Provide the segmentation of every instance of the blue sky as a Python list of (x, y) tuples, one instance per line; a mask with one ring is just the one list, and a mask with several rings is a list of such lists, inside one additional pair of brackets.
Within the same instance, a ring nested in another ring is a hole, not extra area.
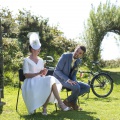
[[(91, 8), (91, 4), (96, 7), (98, 6), (100, 2), (104, 3), (107, 1), (105, 0), (0, 0), (0, 8), (3, 7), (7, 7), (11, 10), (16, 14), (18, 11), (18, 9), (21, 9), (26, 8), (27, 10), (31, 10), (33, 14), (41, 16), (45, 18), (49, 18), (49, 24), (55, 26), (55, 25), (59, 25), (59, 29), (63, 31), (65, 37), (78, 40), (79, 35), (82, 33), (84, 25), (83, 24), (84, 20), (85, 22), (89, 16), (89, 13)], [(114, 35), (117, 36), (114, 34), (110, 35), (109, 36), (108, 38), (106, 35), (104, 41), (103, 39), (102, 49), (103, 47), (102, 58), (105, 59), (115, 59), (119, 57), (120, 59), (120, 50), (119, 52), (120, 46), (119, 48), (116, 44), (116, 40), (112, 40)], [(116, 4), (116, 1), (117, 0), (111, 0), (111, 4), (112, 3)], [(114, 45), (114, 49), (111, 49), (111, 45)], [(118, 0), (117, 5), (118, 3), (120, 6), (120, 0)], [(108, 40), (109, 38), (109, 43), (107, 42)], [(113, 54), (114, 51), (114, 56)], [(110, 54), (111, 52), (111, 56)]]

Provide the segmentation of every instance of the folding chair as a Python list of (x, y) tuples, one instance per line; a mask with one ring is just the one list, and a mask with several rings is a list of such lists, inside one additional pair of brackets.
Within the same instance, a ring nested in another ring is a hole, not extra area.
[(17, 112), (18, 104), (19, 94), (21, 87), (21, 82), (23, 82), (25, 78), (25, 77), (23, 73), (23, 69), (21, 67), (18, 71), (19, 75), (19, 83), (18, 92), (16, 104), (16, 110)]
[[(24, 74), (23, 73), (23, 69), (21, 67), (18, 72), (19, 74), (19, 83), (18, 92), (16, 104), (16, 110), (17, 112), (18, 104), (19, 94), (21, 87), (21, 82), (24, 82), (25, 78)], [(53, 71), (49, 70), (48, 71), (47, 75), (52, 75), (53, 73)], [(57, 106), (55, 102), (55, 107), (57, 112)]]

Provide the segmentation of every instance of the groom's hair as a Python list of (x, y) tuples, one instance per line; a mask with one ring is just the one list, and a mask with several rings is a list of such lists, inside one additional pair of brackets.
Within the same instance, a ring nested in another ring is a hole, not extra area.
[(82, 45), (78, 45), (75, 49), (75, 50), (79, 48), (84, 51), (85, 54), (86, 50), (86, 47)]
[(86, 47), (84, 46), (80, 46), (80, 47), (84, 52), (85, 54), (86, 50)]

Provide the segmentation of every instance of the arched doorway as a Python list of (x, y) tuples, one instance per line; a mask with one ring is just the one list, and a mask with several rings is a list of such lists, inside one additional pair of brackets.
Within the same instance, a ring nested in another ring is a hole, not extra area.
[(105, 3), (107, 4), (101, 4), (101, 2), (97, 9), (96, 10), (93, 6), (92, 9), (90, 12), (89, 17), (87, 21), (87, 25), (86, 23), (84, 32), (83, 37), (83, 38), (86, 42), (87, 47), (88, 51), (87, 51), (89, 56), (88, 56), (90, 60), (94, 60), (94, 61), (99, 59), (100, 58), (101, 58), (100, 54), (101, 50), (100, 52), (100, 47), (104, 38), (107, 34), (108, 32), (112, 32), (118, 34), (116, 35), (120, 35), (120, 7), (110, 3), (110, 2)]
[(120, 36), (114, 33), (110, 32), (111, 33), (107, 33), (107, 35), (103, 37), (105, 38), (103, 39), (100, 47), (101, 51), (101, 59), (104, 60), (115, 60), (120, 59), (120, 39), (119, 41), (120, 38), (118, 37)]

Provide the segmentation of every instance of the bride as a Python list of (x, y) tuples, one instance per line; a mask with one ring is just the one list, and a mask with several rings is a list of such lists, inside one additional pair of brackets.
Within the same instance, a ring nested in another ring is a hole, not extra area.
[(29, 50), (31, 54), (28, 57), (24, 58), (23, 65), (23, 72), (25, 76), (26, 80), (25, 78), (23, 85), (22, 86), (22, 95), (26, 106), (29, 113), (29, 114), (33, 114), (37, 108), (43, 106), (43, 110), (42, 114), (45, 115), (47, 115), (47, 106), (48, 102), (49, 102), (55, 103), (56, 101), (54, 100), (57, 100), (57, 102), (60, 108), (64, 111), (68, 111), (70, 108), (65, 105), (60, 98), (59, 93), (61, 90), (62, 86), (61, 84), (55, 77), (51, 76), (44, 76), (47, 74), (47, 70), (48, 69), (44, 68), (44, 64), (43, 59), (38, 56), (38, 55), (40, 52), (41, 48), (41, 44), (39, 40), (39, 36), (37, 32), (30, 32), (28, 35), (29, 39), (30, 47), (29, 45)]

